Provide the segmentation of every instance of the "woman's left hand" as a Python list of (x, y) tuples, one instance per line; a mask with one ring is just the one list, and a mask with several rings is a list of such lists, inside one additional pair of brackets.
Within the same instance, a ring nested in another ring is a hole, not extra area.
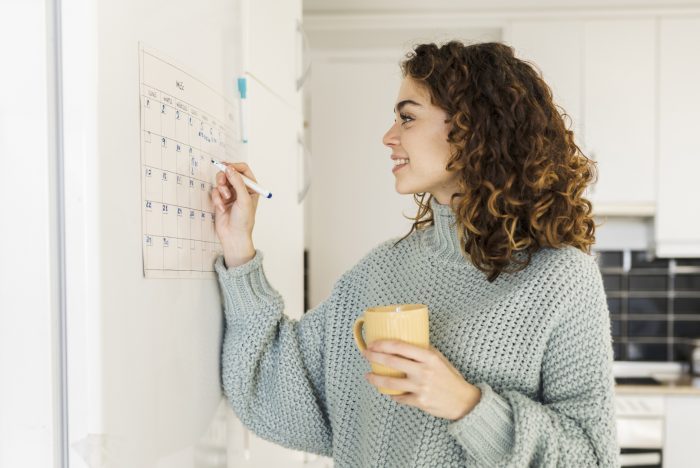
[(369, 361), (390, 367), (407, 374), (405, 378), (382, 376), (371, 372), (364, 375), (371, 385), (378, 387), (409, 392), (402, 395), (389, 395), (394, 401), (416, 407), (434, 416), (453, 420), (457, 420), (469, 413), (480, 400), (481, 394), (479, 388), (466, 381), (455, 367), (435, 348), (431, 346), (427, 349), (398, 340), (378, 340), (373, 342), (363, 354)]

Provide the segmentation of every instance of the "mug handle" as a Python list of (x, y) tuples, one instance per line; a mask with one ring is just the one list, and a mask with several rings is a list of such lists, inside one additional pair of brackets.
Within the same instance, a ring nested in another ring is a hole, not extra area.
[(353, 329), (353, 333), (356, 344), (360, 351), (365, 351), (367, 348), (366, 344), (362, 336), (362, 328), (365, 321), (365, 317), (361, 316), (355, 321)]

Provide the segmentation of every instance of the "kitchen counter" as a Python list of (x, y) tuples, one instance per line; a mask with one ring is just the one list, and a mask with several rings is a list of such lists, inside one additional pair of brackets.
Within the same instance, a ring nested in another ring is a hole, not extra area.
[(659, 376), (655, 377), (660, 383), (654, 384), (615, 384), (615, 393), (619, 395), (642, 394), (660, 394), (683, 395), (691, 395), (700, 396), (700, 377), (695, 377), (688, 375), (681, 375), (683, 376), (672, 378), (663, 378)]

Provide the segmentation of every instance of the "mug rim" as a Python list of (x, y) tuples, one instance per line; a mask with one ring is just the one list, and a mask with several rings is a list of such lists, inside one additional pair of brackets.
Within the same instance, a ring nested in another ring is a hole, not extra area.
[(375, 314), (380, 313), (392, 313), (396, 312), (397, 307), (401, 307), (400, 308), (399, 312), (411, 312), (420, 311), (424, 309), (428, 309), (427, 305), (423, 304), (417, 304), (414, 303), (410, 304), (392, 304), (388, 305), (380, 306), (369, 307), (365, 309), (365, 313), (371, 313)]

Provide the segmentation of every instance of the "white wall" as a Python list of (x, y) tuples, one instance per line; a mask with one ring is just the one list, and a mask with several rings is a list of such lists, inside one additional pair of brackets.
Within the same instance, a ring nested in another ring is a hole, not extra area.
[(52, 119), (50, 103), (52, 82), (47, 35), (51, 25), (46, 2), (39, 0), (11, 0), (0, 3), (0, 42), (2, 49), (3, 72), (0, 84), (0, 155), (3, 175), (0, 184), (0, 199), (2, 203), (2, 219), (0, 231), (0, 376), (0, 467), (46, 468), (55, 466), (54, 439), (58, 433), (55, 427), (57, 370), (54, 365), (56, 300), (55, 249), (55, 228), (52, 216), (55, 201), (53, 185), (54, 163), (54, 141), (49, 132), (49, 123)]

